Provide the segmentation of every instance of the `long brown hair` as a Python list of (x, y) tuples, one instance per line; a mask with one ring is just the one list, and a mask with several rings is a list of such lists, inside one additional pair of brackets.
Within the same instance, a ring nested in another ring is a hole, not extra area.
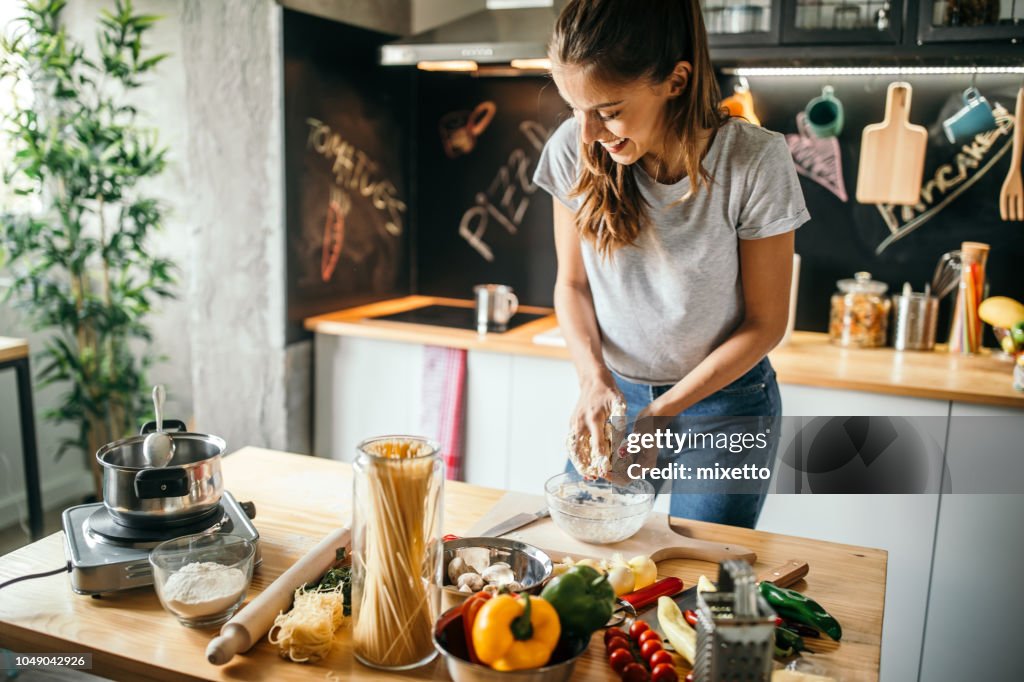
[[(679, 61), (689, 62), (693, 67), (684, 93), (667, 101), (665, 136), (677, 135), (686, 174), (691, 178), (691, 188), (681, 200), (691, 197), (702, 185), (710, 192), (712, 179), (701, 164), (701, 142), (698, 133), (703, 130), (716, 131), (728, 117), (719, 109), (720, 93), (709, 55), (706, 33), (699, 0), (569, 0), (558, 17), (548, 51), (553, 64), (585, 67), (590, 75), (608, 83), (624, 83), (642, 79), (659, 84), (671, 75)], [(584, 145), (581, 138), (582, 171), (570, 196), (582, 197), (582, 204), (576, 215), (576, 225), (581, 235), (605, 257), (622, 246), (634, 244), (648, 220), (646, 205), (630, 167), (616, 163), (600, 144)]]

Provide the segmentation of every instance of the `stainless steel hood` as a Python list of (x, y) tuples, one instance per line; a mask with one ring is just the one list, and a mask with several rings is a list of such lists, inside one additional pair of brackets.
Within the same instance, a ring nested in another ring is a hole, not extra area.
[(481, 64), (508, 63), (514, 59), (536, 59), (547, 57), (547, 45), (558, 11), (562, 4), (562, 0), (488, 0), (487, 8), (425, 32), (381, 46), (380, 59), (382, 65), (414, 65), (420, 62), (432, 62), (470, 60)]

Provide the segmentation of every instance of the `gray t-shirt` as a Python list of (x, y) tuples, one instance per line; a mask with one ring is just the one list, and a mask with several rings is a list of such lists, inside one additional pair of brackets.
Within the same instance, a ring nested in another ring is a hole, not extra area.
[[(689, 177), (669, 186), (655, 182), (637, 162), (631, 167), (647, 205), (648, 223), (634, 246), (621, 247), (603, 261), (590, 244), (582, 241), (582, 255), (602, 336), (604, 359), (611, 370), (631, 381), (650, 384), (667, 384), (679, 381), (735, 331), (745, 315), (737, 240), (765, 238), (794, 230), (809, 219), (795, 169), (783, 136), (734, 118), (720, 128), (702, 163), (714, 179), (711, 195), (704, 188), (683, 203), (677, 202), (689, 190)], [(543, 150), (532, 180), (574, 211), (582, 200), (567, 197), (577, 180), (580, 130), (575, 119), (568, 119), (554, 132)]]

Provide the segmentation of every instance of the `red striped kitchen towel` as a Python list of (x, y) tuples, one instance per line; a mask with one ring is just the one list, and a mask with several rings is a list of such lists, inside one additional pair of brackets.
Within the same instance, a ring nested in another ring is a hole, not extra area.
[(464, 415), (467, 354), (467, 350), (433, 346), (424, 346), (421, 422), (421, 430), (439, 442), (446, 469), (446, 477), (450, 480), (463, 480)]

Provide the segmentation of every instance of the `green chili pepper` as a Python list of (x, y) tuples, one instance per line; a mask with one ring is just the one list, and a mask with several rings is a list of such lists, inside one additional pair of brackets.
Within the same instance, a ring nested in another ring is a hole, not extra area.
[(798, 592), (783, 588), (766, 581), (762, 581), (759, 586), (761, 594), (777, 613), (784, 619), (815, 628), (837, 641), (841, 639), (842, 631), (840, 623), (815, 601)]
[(558, 614), (563, 631), (574, 636), (589, 637), (591, 633), (603, 627), (611, 617), (616, 601), (613, 589), (609, 583), (607, 575), (603, 575), (589, 566), (576, 566), (551, 581), (542, 591), (541, 596), (553, 606)]
[(804, 641), (800, 635), (784, 627), (778, 626), (775, 629), (775, 656), (779, 658), (786, 658), (804, 650)]

